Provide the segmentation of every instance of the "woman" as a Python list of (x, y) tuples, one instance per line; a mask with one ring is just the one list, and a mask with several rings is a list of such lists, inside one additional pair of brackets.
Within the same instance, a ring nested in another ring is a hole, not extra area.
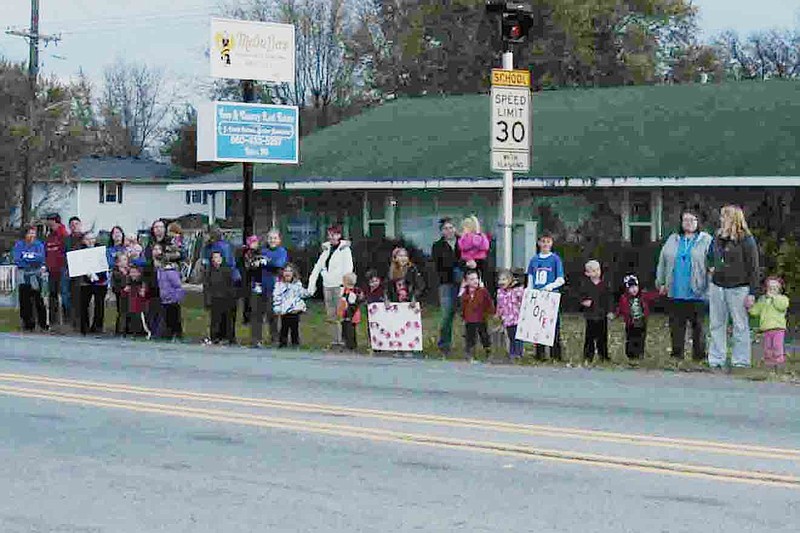
[(145, 251), (145, 257), (148, 262), (152, 261), (152, 247), (157, 244), (159, 244), (165, 247), (169, 244), (167, 236), (167, 229), (166, 222), (162, 219), (157, 219), (152, 224), (150, 230), (150, 238)]
[[(110, 241), (106, 251), (108, 265), (111, 272), (116, 272), (118, 264), (118, 255), (127, 255), (126, 239), (123, 229), (119, 226), (115, 226), (111, 229), (110, 236)], [(122, 284), (112, 284), (111, 288), (115, 298), (116, 310), (115, 331), (115, 335), (122, 334), (124, 322), (124, 318), (126, 311), (122, 305), (123, 298), (121, 292), (122, 288)], [(127, 261), (123, 268), (127, 270)]]
[(281, 245), (282, 241), (280, 231), (273, 229), (267, 235), (266, 241), (268, 246), (261, 249), (260, 254), (250, 256), (249, 265), (245, 265), (246, 269), (251, 271), (252, 314), (251, 319), (251, 342), (254, 347), (261, 347), (263, 323), (266, 316), (270, 334), (270, 345), (278, 342), (278, 327), (277, 318), (273, 310), (273, 299), (274, 287), (281, 270), (288, 263), (288, 251)]
[(759, 284), (759, 254), (757, 244), (747, 225), (743, 211), (739, 206), (728, 205), (722, 208), (720, 214), (720, 226), (709, 248), (708, 255), (709, 270), (712, 276), (709, 294), (711, 342), (708, 357), (709, 365), (713, 368), (721, 368), (725, 365), (727, 357), (727, 328), (730, 316), (733, 322), (733, 338), (732, 363), (734, 367), (745, 368), (751, 366), (751, 341), (749, 325), (748, 311), (755, 301), (755, 292)]
[(152, 223), (150, 231), (150, 238), (144, 252), (146, 263), (144, 279), (150, 293), (151, 298), (146, 317), (148, 328), (153, 338), (160, 338), (162, 333), (165, 315), (165, 311), (161, 301), (155, 265), (153, 263), (153, 246), (160, 245), (164, 250), (169, 243), (166, 222), (162, 219), (157, 219)]
[(705, 360), (705, 336), (703, 318), (703, 313), (708, 291), (708, 276), (707, 257), (712, 238), (708, 233), (699, 230), (699, 219), (694, 213), (687, 211), (681, 214), (681, 225), (680, 232), (673, 233), (667, 240), (661, 250), (656, 273), (656, 284), (661, 295), (669, 297), (669, 322), (671, 334), (672, 357), (677, 360), (683, 360), (686, 329), (687, 321), (691, 325), (693, 344), (693, 360), (700, 361)]
[[(80, 285), (80, 333), (85, 336), (88, 333), (102, 333), (104, 325), (105, 297), (107, 292), (108, 278), (108, 272), (100, 272), (80, 277), (79, 281)], [(96, 237), (90, 232), (83, 235), (82, 245), (82, 249), (92, 248), (96, 246)], [(89, 312), (90, 304), (93, 304), (93, 310), (91, 324), (89, 318)]]
[(342, 293), (343, 276), (354, 271), (352, 252), (349, 241), (342, 239), (342, 228), (338, 225), (332, 225), (327, 231), (328, 241), (322, 244), (322, 251), (310, 275), (307, 290), (312, 296), (316, 293), (318, 277), (322, 276), (324, 300), (327, 318), (331, 326), (331, 332), (333, 336), (333, 346), (343, 346), (341, 328), (337, 316), (337, 309)]
[(24, 331), (34, 331), (38, 320), (39, 328), (44, 331), (48, 330), (46, 310), (41, 293), (43, 285), (43, 275), (45, 260), (45, 245), (37, 239), (37, 230), (34, 225), (27, 229), (23, 239), (15, 243), (12, 253), (14, 263), (17, 267), (19, 304), (20, 308), (20, 316)]

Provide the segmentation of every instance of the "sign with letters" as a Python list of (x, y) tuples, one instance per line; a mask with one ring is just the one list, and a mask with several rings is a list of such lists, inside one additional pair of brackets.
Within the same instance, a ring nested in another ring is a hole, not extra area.
[(211, 77), (266, 81), (278, 83), (295, 83), (295, 63), (296, 57), (294, 25), (218, 18), (212, 18), (210, 37), (210, 73)]
[(541, 345), (554, 346), (556, 322), (558, 317), (561, 295), (556, 292), (550, 292), (533, 289), (526, 289), (521, 307), (516, 335), (516, 339)]
[(530, 85), (530, 73), (526, 71), (494, 69), (492, 73), (491, 104), (491, 163), (493, 171), (506, 171), (529, 172), (530, 166), (532, 111)]

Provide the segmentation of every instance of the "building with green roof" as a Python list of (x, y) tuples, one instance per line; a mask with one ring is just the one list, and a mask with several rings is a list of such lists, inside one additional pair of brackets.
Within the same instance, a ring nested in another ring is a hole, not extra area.
[[(657, 241), (676, 223), (681, 209), (694, 208), (712, 225), (719, 207), (728, 202), (743, 203), (754, 220), (787, 220), (800, 182), (800, 83), (789, 81), (568, 90), (534, 93), (533, 162), (529, 174), (515, 174), (514, 221), (514, 265), (523, 266), (532, 252), (538, 231), (554, 231), (559, 239), (581, 243), (619, 240), (634, 244)], [(279, 225), (293, 245), (302, 246), (318, 240), (327, 222), (340, 219), (353, 237), (372, 236), (403, 237), (426, 250), (437, 236), (437, 219), (477, 213), (489, 231), (499, 236), (501, 175), (490, 170), (489, 129), (489, 95), (462, 95), (397, 99), (301, 139), (299, 166), (256, 165), (255, 180), (258, 230)], [(241, 167), (237, 166), (168, 187), (174, 190), (241, 191)], [(232, 192), (229, 213), (240, 213), (240, 193)]]

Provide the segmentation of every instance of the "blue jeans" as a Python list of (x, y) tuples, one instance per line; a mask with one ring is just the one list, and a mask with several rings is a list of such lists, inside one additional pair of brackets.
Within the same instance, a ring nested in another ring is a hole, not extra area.
[(722, 367), (727, 361), (727, 327), (731, 318), (733, 323), (733, 334), (732, 363), (734, 367), (751, 367), (751, 341), (748, 312), (745, 308), (745, 300), (749, 293), (749, 287), (722, 288), (712, 283), (709, 290), (710, 318), (710, 333), (711, 341), (708, 354), (708, 362), (711, 367)]
[(453, 325), (456, 308), (459, 285), (454, 283), (452, 284), (441, 284), (439, 287), (439, 301), (442, 314), (438, 347), (444, 350), (449, 350), (451, 346), (452, 342)]
[(513, 359), (519, 358), (523, 357), (524, 345), (523, 341), (517, 340), (516, 335), (517, 326), (515, 325), (513, 326), (507, 326), (506, 330), (509, 340), (509, 356)]

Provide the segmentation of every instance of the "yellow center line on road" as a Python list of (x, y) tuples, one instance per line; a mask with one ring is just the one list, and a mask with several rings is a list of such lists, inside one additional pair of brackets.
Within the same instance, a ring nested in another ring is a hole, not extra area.
[(0, 373), (0, 381), (45, 385), (75, 389), (92, 390), (145, 396), (221, 403), (252, 407), (270, 408), (295, 412), (342, 415), (383, 420), (485, 430), (544, 437), (565, 438), (601, 442), (606, 442), (738, 456), (796, 461), (800, 460), (800, 450), (710, 441), (608, 432), (551, 426), (522, 424), (482, 419), (463, 418), (337, 406), (331, 405), (295, 402), (261, 398), (253, 398), (170, 389), (143, 387), (121, 384), (53, 378), (42, 376), (6, 373)]
[(284, 429), (379, 441), (422, 445), (443, 448), (450, 448), (530, 459), (536, 459), (644, 472), (703, 478), (716, 480), (800, 489), (800, 477), (775, 473), (730, 469), (674, 462), (656, 461), (548, 449), (494, 442), (452, 438), (431, 435), (317, 422), (295, 419), (263, 416), (212, 409), (207, 409), (120, 399), (108, 397), (56, 392), (50, 390), (0, 385), (0, 394), (12, 396), (47, 400), (77, 405), (116, 409), (261, 427)]

